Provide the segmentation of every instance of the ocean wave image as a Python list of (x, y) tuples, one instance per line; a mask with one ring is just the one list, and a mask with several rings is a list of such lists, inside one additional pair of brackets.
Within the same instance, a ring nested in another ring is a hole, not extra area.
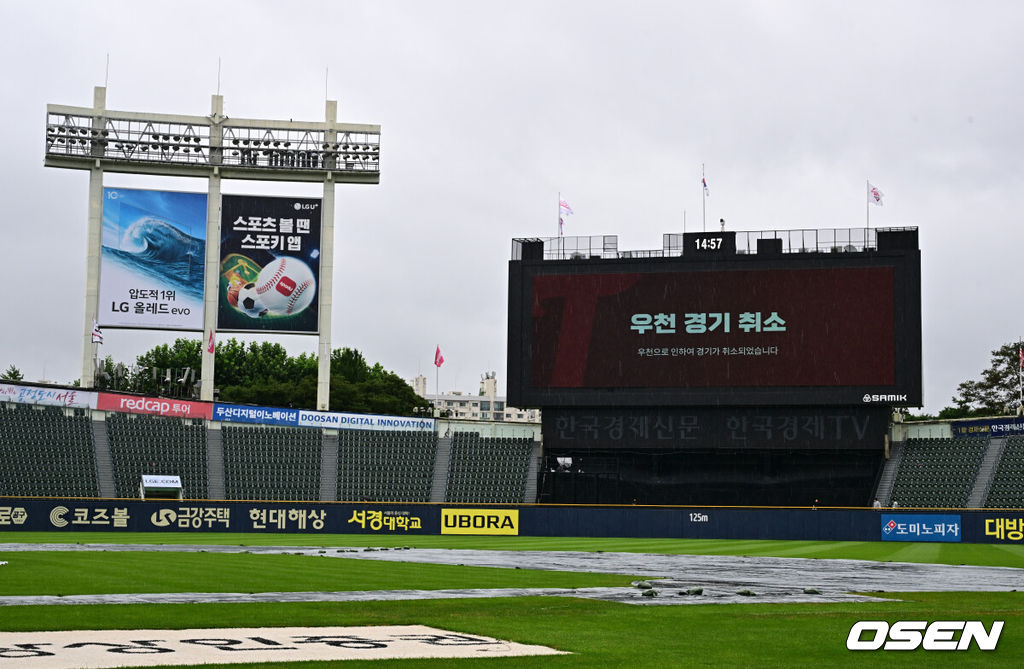
[(202, 297), (205, 246), (203, 240), (190, 236), (167, 222), (156, 218), (147, 217), (134, 221), (121, 235), (118, 248), (103, 246), (104, 257), (115, 262), (131, 272), (201, 301)]

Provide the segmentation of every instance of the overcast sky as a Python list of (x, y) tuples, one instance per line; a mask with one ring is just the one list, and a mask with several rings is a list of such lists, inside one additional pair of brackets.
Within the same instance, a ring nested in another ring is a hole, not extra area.
[[(572, 205), (566, 235), (617, 234), (620, 250), (659, 249), (665, 232), (700, 229), (702, 162), (710, 185), (706, 220), (725, 218), (733, 230), (864, 227), (866, 179), (884, 191), (884, 206), (871, 211), (872, 227), (919, 226), (923, 268), (923, 357), (926, 411), (948, 406), (959, 382), (980, 375), (995, 348), (1024, 334), (1019, 290), (1024, 233), (1023, 8), (1013, 3), (891, 2), (435, 2), (247, 2), (7, 2), (0, 9), (5, 94), (0, 103), (8, 144), (3, 162), (5, 275), (0, 334), (0, 370), (13, 363), (31, 380), (69, 381), (80, 376), (87, 213), (87, 172), (43, 167), (46, 104), (91, 106), (94, 86), (106, 84), (108, 109), (206, 116), (219, 83), (227, 116), (321, 121), (325, 99), (338, 100), (340, 121), (382, 125), (381, 184), (338, 187), (333, 347), (351, 346), (409, 380), (423, 372), (434, 388), (433, 350), (439, 343), (447, 361), (440, 371), (440, 389), (475, 392), (482, 372), (497, 370), (502, 393), (506, 382), (507, 265), (513, 238), (556, 235), (558, 193)], [(102, 352), (125, 361), (182, 333), (108, 330)], [(320, 186), (224, 181), (223, 192), (319, 196)], [(206, 191), (205, 181), (108, 175), (104, 185)], [(316, 352), (316, 337), (281, 338), (291, 353)]]

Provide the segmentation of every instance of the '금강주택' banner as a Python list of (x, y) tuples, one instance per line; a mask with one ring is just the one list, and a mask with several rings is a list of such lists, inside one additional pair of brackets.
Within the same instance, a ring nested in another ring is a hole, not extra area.
[(318, 331), (319, 318), (317, 295), (319, 284), (322, 203), (320, 199), (230, 195), (223, 195), (221, 206), (221, 259), (218, 298), (218, 329), (226, 331), (287, 332), (312, 334)]
[(184, 330), (202, 330), (206, 215), (207, 197), (205, 193), (195, 193), (114, 188), (104, 188), (102, 237), (98, 321), (102, 326)]

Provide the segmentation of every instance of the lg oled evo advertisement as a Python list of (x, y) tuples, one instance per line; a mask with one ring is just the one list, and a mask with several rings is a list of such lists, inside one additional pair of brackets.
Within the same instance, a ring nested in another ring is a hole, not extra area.
[(203, 298), (207, 197), (206, 193), (196, 193), (114, 188), (104, 188), (98, 323), (105, 326), (158, 329), (203, 330)]
[(715, 262), (686, 262), (676, 259), (511, 262), (510, 270), (509, 401), (519, 406), (810, 404), (873, 404), (919, 406), (921, 398), (919, 260), (914, 254), (864, 255), (856, 261), (846, 258), (779, 258), (756, 261), (743, 257)]
[(221, 260), (218, 305), (218, 330), (239, 331), (318, 333), (318, 299), (320, 265), (321, 199), (225, 195), (222, 199), (221, 234)]

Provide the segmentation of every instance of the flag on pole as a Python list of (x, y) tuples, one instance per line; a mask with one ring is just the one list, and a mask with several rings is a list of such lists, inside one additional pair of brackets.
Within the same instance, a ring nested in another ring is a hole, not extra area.
[(884, 202), (882, 202), (884, 194), (875, 186), (871, 185), (869, 181), (868, 186), (868, 198), (869, 202), (878, 206), (882, 206)]
[(440, 350), (439, 345), (436, 349), (434, 362), (435, 366), (439, 368), (443, 364), (445, 360)]
[(1019, 349), (1020, 371), (1024, 371), (1024, 346), (1020, 346)]
[(702, 184), (704, 192), (705, 197), (708, 197), (710, 193), (709, 194), (709, 189), (707, 184), (706, 179), (703, 175), (702, 178)]
[(94, 317), (92, 328), (92, 343), (103, 344), (103, 335), (99, 325), (96, 319)]
[(559, 234), (561, 234), (564, 221), (564, 217), (574, 213), (570, 206), (564, 198), (559, 198)]
[(215, 352), (215, 346), (214, 331), (211, 329), (208, 340), (207, 348), (207, 352), (211, 354)]

